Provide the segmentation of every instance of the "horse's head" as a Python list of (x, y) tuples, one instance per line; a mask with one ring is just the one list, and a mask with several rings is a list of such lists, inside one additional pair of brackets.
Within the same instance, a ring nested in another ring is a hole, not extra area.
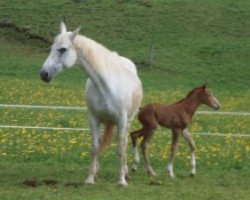
[(67, 32), (66, 25), (62, 22), (61, 21), (60, 29), (60, 33), (55, 39), (48, 57), (44, 63), (42, 68), (40, 72), (40, 76), (42, 80), (46, 82), (50, 82), (54, 76), (61, 72), (64, 68), (68, 68), (72, 66), (76, 63), (77, 59), (77, 54), (75, 49), (73, 45), (73, 41), (78, 34), (80, 28), (77, 29), (73, 32)]
[(219, 110), (221, 106), (219, 102), (209, 89), (208, 89), (206, 84), (204, 84), (204, 85), (200, 87), (201, 91), (200, 97), (202, 102), (203, 103), (216, 110)]

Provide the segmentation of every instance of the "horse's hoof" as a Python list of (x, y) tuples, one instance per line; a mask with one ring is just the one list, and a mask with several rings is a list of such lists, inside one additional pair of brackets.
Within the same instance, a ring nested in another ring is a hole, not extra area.
[(127, 181), (131, 180), (131, 176), (129, 176), (128, 173), (125, 177), (126, 181)]
[(196, 174), (194, 173), (190, 173), (191, 177), (195, 177)]
[(86, 185), (94, 185), (94, 183), (95, 183), (93, 178), (92, 177), (88, 177), (85, 182)]
[(119, 183), (118, 181), (118, 186), (123, 187), (127, 187), (128, 185), (126, 181), (124, 182), (125, 181), (120, 181)]
[(96, 183), (92, 182), (85, 181), (85, 185), (94, 185)]

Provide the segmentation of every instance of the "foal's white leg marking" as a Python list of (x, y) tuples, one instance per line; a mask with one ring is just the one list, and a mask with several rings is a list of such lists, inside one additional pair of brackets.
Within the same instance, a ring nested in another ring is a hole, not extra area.
[(99, 145), (100, 130), (99, 129), (100, 124), (98, 120), (94, 117), (92, 113), (89, 110), (89, 117), (91, 129), (92, 135), (92, 156), (91, 165), (88, 178), (86, 179), (85, 183), (88, 184), (94, 184), (94, 179), (99, 167), (98, 159)]
[(178, 150), (178, 142), (180, 130), (178, 129), (174, 130), (172, 130), (172, 138), (171, 151), (168, 164), (167, 167), (167, 171), (170, 177), (172, 178), (176, 177), (174, 175), (173, 169), (173, 165), (177, 150)]
[(171, 178), (175, 178), (173, 171), (173, 163), (170, 159), (169, 162), (167, 166), (167, 171), (169, 175)]
[(194, 152), (191, 152), (191, 175), (194, 176), (195, 176), (196, 172), (196, 167), (195, 154)]
[(190, 134), (189, 133), (188, 129), (187, 128), (183, 130), (182, 134), (184, 138), (187, 142), (190, 147), (191, 151), (191, 157), (190, 161), (191, 167), (191, 176), (195, 176), (196, 172), (196, 168), (195, 153), (195, 143)]
[(132, 171), (135, 171), (133, 172), (137, 171), (140, 160), (139, 155), (138, 149), (138, 145), (137, 144), (134, 148), (133, 146), (133, 160)]
[(137, 146), (133, 148), (134, 155), (134, 159), (135, 163), (138, 163), (138, 165), (140, 161), (138, 149), (138, 146)]

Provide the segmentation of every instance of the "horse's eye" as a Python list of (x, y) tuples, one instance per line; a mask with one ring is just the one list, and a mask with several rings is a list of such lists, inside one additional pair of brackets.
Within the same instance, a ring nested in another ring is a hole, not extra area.
[(58, 53), (62, 54), (66, 52), (68, 50), (65, 48), (61, 48), (57, 50), (60, 52)]

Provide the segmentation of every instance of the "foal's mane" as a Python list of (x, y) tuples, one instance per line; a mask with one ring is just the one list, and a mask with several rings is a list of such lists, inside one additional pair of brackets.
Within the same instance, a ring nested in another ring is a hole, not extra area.
[(202, 88), (204, 86), (199, 87), (195, 88), (188, 93), (185, 98), (182, 99), (176, 102), (175, 104), (178, 104), (189, 98), (191, 96), (198, 90)]

